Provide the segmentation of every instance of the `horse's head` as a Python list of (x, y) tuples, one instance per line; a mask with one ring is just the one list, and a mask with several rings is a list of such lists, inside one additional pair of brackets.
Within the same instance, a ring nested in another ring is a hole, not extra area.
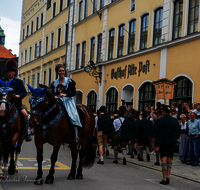
[(15, 79), (14, 79), (10, 81), (1, 81), (0, 79), (0, 116), (4, 116), (6, 113), (10, 112), (10, 111), (14, 104), (15, 99), (15, 95), (14, 90), (12, 86), (14, 85)]

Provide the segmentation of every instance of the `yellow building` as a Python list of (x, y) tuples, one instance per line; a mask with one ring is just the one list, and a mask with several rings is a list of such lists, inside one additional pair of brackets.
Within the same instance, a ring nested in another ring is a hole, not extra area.
[[(76, 102), (85, 104), (96, 110), (102, 105), (107, 106), (108, 111), (114, 111), (121, 105), (123, 100), (133, 105), (134, 108), (143, 111), (147, 103), (155, 106), (156, 101), (165, 102), (162, 100), (157, 100), (154, 89), (149, 83), (158, 79), (165, 78), (176, 81), (177, 85), (175, 88), (174, 100), (166, 101), (170, 105), (175, 101), (178, 103), (179, 113), (183, 112), (183, 103), (200, 102), (199, 95), (200, 91), (197, 85), (199, 78), (198, 72), (199, 70), (200, 46), (198, 45), (200, 41), (199, 10), (199, 0), (98, 0), (91, 1), (84, 0), (82, 1), (75, 1), (75, 12), (76, 18), (74, 22), (74, 53), (69, 72), (77, 84), (77, 91)], [(84, 68), (89, 61), (93, 61), (97, 72), (100, 69), (102, 73), (100, 82), (85, 72)]]
[[(33, 79), (38, 83), (37, 81), (44, 82), (44, 77), (47, 85), (56, 78), (54, 68), (57, 63), (65, 63), (69, 76), (73, 78), (76, 82), (77, 95), (75, 96), (76, 103), (82, 103), (87, 105), (95, 111), (102, 105), (106, 105), (109, 111), (114, 111), (121, 105), (123, 100), (133, 105), (134, 109), (143, 110), (147, 103), (155, 106), (156, 101), (161, 101), (163, 104), (163, 100), (157, 100), (153, 87), (149, 83), (163, 77), (171, 80), (175, 80), (177, 84), (175, 88), (174, 100), (168, 101), (169, 106), (174, 101), (178, 102), (179, 113), (182, 112), (183, 102), (200, 102), (198, 85), (199, 53), (200, 32), (199, 17), (199, 0), (91, 0), (71, 0), (70, 2), (63, 0), (63, 9), (59, 13), (59, 6), (60, 0), (51, 1), (51, 7), (47, 10), (47, 1), (42, 1), (24, 0), (23, 6), (22, 27), (20, 49), (21, 66), (19, 67), (20, 78), (25, 79), (27, 83), (33, 84)], [(93, 61), (97, 72), (101, 72), (101, 80), (97, 80), (85, 72), (83, 68)], [(34, 28), (38, 19), (44, 17), (43, 26), (25, 39), (28, 23), (31, 29), (31, 22), (34, 21)], [(68, 22), (68, 43), (64, 45), (65, 31), (64, 27)], [(61, 38), (60, 47), (56, 47), (58, 43), (56, 39), (58, 35), (59, 27), (61, 27)], [(32, 54), (31, 61), (25, 61), (25, 56), (28, 60), (31, 45), (32, 47)], [(51, 38), (54, 33), (53, 49), (51, 52)], [(48, 37), (48, 52), (46, 52), (46, 37)], [(55, 1), (56, 5), (55, 18), (53, 9)], [(41, 48), (37, 49), (35, 43), (40, 47), (40, 39), (41, 41)], [(33, 53), (37, 50), (37, 56)]]

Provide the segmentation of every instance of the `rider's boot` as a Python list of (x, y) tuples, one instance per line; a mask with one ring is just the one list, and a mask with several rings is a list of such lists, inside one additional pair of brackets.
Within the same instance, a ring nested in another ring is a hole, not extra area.
[(28, 142), (32, 140), (30, 136), (28, 135), (29, 121), (30, 120), (24, 120), (25, 128), (24, 127), (25, 132), (24, 130), (24, 135), (26, 142)]

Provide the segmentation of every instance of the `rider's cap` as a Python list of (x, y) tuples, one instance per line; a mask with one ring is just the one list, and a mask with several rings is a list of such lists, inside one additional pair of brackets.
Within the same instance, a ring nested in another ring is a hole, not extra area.
[(6, 72), (10, 71), (14, 71), (14, 73), (17, 69), (17, 62), (14, 60), (11, 59), (7, 61), (5, 65), (6, 69)]

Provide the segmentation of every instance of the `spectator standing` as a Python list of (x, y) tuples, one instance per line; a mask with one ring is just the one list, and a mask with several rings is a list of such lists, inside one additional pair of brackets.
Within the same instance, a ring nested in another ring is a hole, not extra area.
[(156, 122), (156, 134), (157, 141), (160, 147), (160, 154), (162, 161), (162, 165), (161, 163), (163, 177), (162, 182), (161, 180), (160, 184), (165, 185), (169, 184), (170, 180), (170, 174), (172, 165), (172, 161), (174, 150), (174, 146), (177, 142), (177, 140), (179, 137), (181, 133), (178, 120), (170, 116), (169, 115), (169, 114), (171, 111), (169, 107), (165, 105), (163, 105), (162, 112), (163, 117), (158, 118)]
[(177, 102), (173, 103), (172, 108), (172, 117), (173, 117), (177, 119), (178, 112), (177, 103), (175, 103)]
[(193, 112), (190, 113), (190, 118), (191, 118), (188, 122), (188, 126), (189, 130), (188, 134), (189, 144), (190, 160), (190, 162), (186, 164), (189, 164), (187, 165), (198, 166), (199, 164), (199, 142), (200, 126), (200, 121), (196, 119), (196, 114)]
[(183, 114), (181, 114), (180, 119), (181, 117), (181, 122), (180, 126), (181, 130), (181, 136), (180, 147), (179, 160), (183, 163), (185, 163), (189, 161), (190, 160), (188, 144), (188, 139), (187, 141), (188, 133), (188, 125), (186, 121), (186, 116)]
[(200, 112), (198, 111), (197, 110), (197, 103), (195, 102), (193, 103), (192, 104), (192, 110), (191, 108), (190, 112), (194, 112), (196, 115)]

